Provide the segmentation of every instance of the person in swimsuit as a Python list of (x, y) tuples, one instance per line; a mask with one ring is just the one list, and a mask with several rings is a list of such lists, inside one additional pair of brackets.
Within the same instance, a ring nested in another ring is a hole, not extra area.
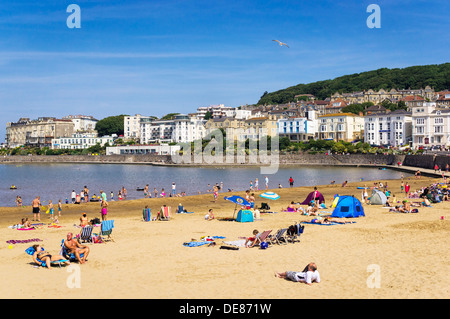
[(32, 202), (32, 211), (34, 216), (33, 221), (40, 221), (40, 207), (41, 205), (40, 200), (40, 196), (37, 196)]
[[(33, 261), (39, 265), (42, 265), (43, 262), (45, 262), (48, 269), (51, 269), (51, 262), (53, 261), (64, 260), (64, 257), (60, 255), (52, 255), (48, 252), (44, 250), (42, 250), (42, 246), (40, 245), (34, 245), (33, 247), (35, 251), (36, 252), (32, 255)], [(70, 264), (70, 262), (66, 261), (65, 264)]]
[[(73, 234), (72, 233), (68, 233), (67, 235), (67, 239), (64, 241), (64, 245), (67, 250), (75, 255), (80, 264), (84, 264), (89, 254), (90, 250), (88, 246), (81, 245), (77, 240), (73, 238)], [(83, 254), (84, 254), (83, 258), (81, 258), (82, 253)]]
[(80, 219), (80, 226), (83, 227), (87, 226), (88, 225), (88, 221), (87, 214), (85, 213), (83, 213), (81, 218)]
[(102, 200), (101, 207), (101, 213), (102, 219), (103, 221), (107, 220), (107, 208), (108, 204), (106, 200)]

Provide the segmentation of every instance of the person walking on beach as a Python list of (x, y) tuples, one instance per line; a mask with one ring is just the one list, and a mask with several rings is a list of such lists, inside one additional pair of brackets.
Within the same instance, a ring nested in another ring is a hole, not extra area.
[(149, 194), (149, 190), (148, 183), (144, 188), (144, 198), (148, 198)]
[(32, 211), (34, 216), (33, 221), (40, 221), (40, 208), (41, 204), (40, 200), (40, 196), (37, 196), (32, 202)]
[(158, 192), (156, 188), (154, 188), (154, 192), (155, 198), (157, 198)]
[(290, 187), (293, 187), (294, 181), (292, 177), (290, 177), (289, 180)]
[(410, 188), (410, 186), (407, 182), (405, 185), (405, 194), (408, 195)]
[(72, 203), (74, 204), (76, 201), (76, 192), (73, 190), (71, 194)]
[(269, 180), (267, 176), (265, 176), (265, 189), (268, 190), (268, 186)]

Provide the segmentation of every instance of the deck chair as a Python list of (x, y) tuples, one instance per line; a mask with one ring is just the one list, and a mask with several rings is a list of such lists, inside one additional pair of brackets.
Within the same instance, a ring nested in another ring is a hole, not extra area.
[(87, 242), (92, 243), (92, 236), (93, 226), (86, 226), (82, 228), (80, 235), (80, 239), (83, 243)]
[(158, 220), (169, 221), (171, 216), (171, 207), (169, 206), (162, 206), (160, 212), (158, 214)]
[[(51, 265), (59, 265), (60, 269), (62, 264), (70, 261), (66, 259), (62, 259), (55, 261), (51, 261)], [(37, 250), (35, 250), (32, 245), (31, 247), (27, 248), (25, 251), (27, 254), (32, 256), (35, 252)], [(46, 262), (43, 261), (38, 258), (36, 258), (41, 264), (42, 267), (47, 267)], [(41, 250), (44, 251), (44, 248), (41, 247)]]
[(271, 244), (279, 244), (279, 245), (283, 244), (287, 244), (287, 240), (285, 236), (285, 234), (287, 230), (287, 228), (283, 228), (277, 231), (276, 235), (273, 235), (268, 237), (268, 242)]
[(146, 222), (150, 222), (151, 220), (151, 212), (150, 208), (144, 208), (143, 211), (143, 220)]
[[(107, 221), (102, 221), (101, 227), (100, 236), (103, 242), (104, 241), (109, 240), (114, 241), (113, 237), (111, 236), (114, 226), (114, 220), (105, 220)], [(106, 238), (104, 237), (107, 236)]]
[(269, 230), (265, 231), (256, 235), (255, 238), (254, 243), (250, 246), (260, 246), (265, 240), (266, 242), (267, 237), (268, 237), (272, 230)]

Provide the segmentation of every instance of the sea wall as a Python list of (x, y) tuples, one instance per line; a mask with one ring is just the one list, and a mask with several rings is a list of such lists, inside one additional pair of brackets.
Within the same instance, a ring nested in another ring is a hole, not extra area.
[(67, 155), (53, 156), (49, 155), (45, 156), (21, 156), (17, 155), (0, 157), (0, 163), (102, 163), (143, 164), (155, 163), (164, 164), (171, 164), (171, 156), (165, 155), (157, 155), (147, 154), (145, 155), (112, 155), (104, 156), (82, 155)]
[[(218, 165), (216, 161), (210, 164), (205, 160), (198, 164), (193, 157), (190, 163), (183, 162), (175, 164), (170, 155), (154, 155), (148, 154), (146, 155), (119, 155), (97, 156), (81, 155), (41, 156), (8, 156), (0, 157), (0, 163), (95, 163), (138, 164), (171, 165), (196, 166), (203, 165)], [(404, 156), (400, 156), (377, 154), (328, 155), (322, 154), (280, 154), (276, 163), (283, 165), (299, 164), (302, 165), (393, 165), (404, 161)], [(237, 162), (227, 163), (224, 158), (223, 165), (240, 165), (244, 164), (255, 165), (261, 165), (258, 163), (252, 163), (247, 155), (245, 162)], [(271, 158), (274, 163), (276, 158)], [(266, 163), (271, 164), (270, 160)]]
[(435, 165), (437, 165), (443, 170), (445, 170), (447, 163), (450, 167), (450, 156), (438, 155), (406, 155), (402, 165), (428, 169), (434, 169)]

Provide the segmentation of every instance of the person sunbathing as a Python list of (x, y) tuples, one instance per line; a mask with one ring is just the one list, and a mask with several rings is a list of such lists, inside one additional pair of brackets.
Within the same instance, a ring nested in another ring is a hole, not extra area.
[(312, 216), (317, 216), (319, 209), (319, 208), (316, 204), (310, 203), (306, 209), (305, 214), (305, 215)]
[[(73, 238), (73, 234), (68, 232), (67, 236), (67, 240), (64, 241), (64, 245), (66, 249), (67, 249), (69, 253), (73, 253), (78, 261), (81, 263), (79, 264), (84, 264), (89, 254), (90, 250), (88, 246), (81, 245), (77, 240)], [(80, 256), (83, 255), (83, 257)]]
[[(50, 269), (52, 260), (53, 261), (64, 260), (64, 257), (60, 255), (52, 255), (48, 252), (44, 250), (42, 250), (42, 246), (40, 245), (33, 245), (33, 249), (35, 250), (34, 254), (32, 256), (34, 262), (41, 266), (45, 261), (45, 263), (47, 268)], [(70, 262), (66, 261), (65, 260), (64, 264), (70, 264)]]

